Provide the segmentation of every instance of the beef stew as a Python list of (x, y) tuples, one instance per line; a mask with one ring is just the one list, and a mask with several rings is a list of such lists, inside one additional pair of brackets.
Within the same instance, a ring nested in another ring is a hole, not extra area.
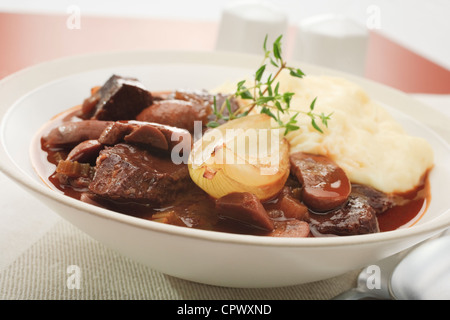
[[(174, 163), (170, 156), (179, 143), (191, 145), (194, 140), (194, 121), (200, 121), (202, 131), (207, 130), (206, 123), (212, 111), (214, 101), (222, 101), (226, 95), (209, 93), (205, 91), (179, 90), (161, 93), (148, 91), (138, 80), (114, 75), (101, 87), (93, 88), (90, 96), (68, 116), (60, 116), (52, 120), (52, 128), (41, 139), (41, 151), (46, 154), (47, 163), (55, 165), (55, 169), (49, 177), (43, 177), (56, 189), (67, 195), (88, 203), (136, 217), (183, 227), (262, 236), (295, 237), (347, 236), (389, 231), (398, 228), (422, 214), (427, 206), (430, 196), (427, 173), (420, 185), (405, 194), (385, 194), (368, 186), (351, 183), (343, 170), (328, 158), (299, 152), (291, 154), (291, 174), (279, 194), (271, 199), (262, 201), (253, 195), (244, 193), (230, 194), (218, 199), (213, 198), (195, 184), (190, 178), (186, 162)], [(231, 108), (239, 108), (238, 102), (233, 100)]]

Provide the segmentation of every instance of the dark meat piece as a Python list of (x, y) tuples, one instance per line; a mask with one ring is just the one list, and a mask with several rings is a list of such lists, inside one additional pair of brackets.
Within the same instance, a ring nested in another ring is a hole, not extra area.
[(153, 98), (153, 102), (163, 100), (167, 100), (172, 98), (173, 92), (171, 91), (152, 91), (151, 93)]
[(294, 193), (297, 194), (297, 188), (293, 188), (289, 186), (285, 186), (280, 193), (275, 199), (264, 204), (264, 205), (270, 216), (274, 215), (273, 219), (289, 219), (308, 220), (308, 216), (309, 212), (308, 208), (304, 205)]
[[(201, 122), (200, 130), (210, 121), (214, 119), (213, 111), (214, 99), (216, 99), (216, 106), (219, 111), (224, 102), (229, 96), (221, 94), (211, 94), (204, 90), (199, 91), (183, 90), (177, 90), (165, 100), (157, 101), (151, 106), (142, 111), (135, 119), (142, 121), (154, 122), (168, 125), (185, 129), (193, 133), (195, 125), (195, 121)], [(234, 97), (229, 99), (231, 111), (236, 111), (239, 107)], [(228, 109), (224, 107), (223, 116), (228, 115)]]
[(81, 110), (77, 111), (77, 116), (81, 118), (88, 118), (89, 115), (93, 113), (95, 108), (99, 101), (101, 97), (98, 91), (101, 89), (101, 86), (96, 86), (92, 88), (91, 89), (91, 95), (83, 101), (81, 108)]
[(69, 153), (66, 159), (67, 160), (89, 163), (95, 160), (103, 146), (98, 140), (87, 140), (82, 142), (73, 148)]
[(183, 164), (174, 164), (169, 157), (165, 157), (152, 154), (146, 150), (135, 145), (130, 145), (121, 143), (111, 147), (107, 147), (101, 151), (96, 164), (96, 171), (93, 180), (89, 186), (90, 191), (97, 195), (111, 200), (124, 201), (132, 201), (157, 205), (166, 204), (177, 196), (177, 193), (190, 187), (192, 183), (188, 171), (187, 165)]
[(302, 152), (298, 152), (290, 155), (291, 172), (296, 176), (303, 187), (302, 194), (302, 201), (311, 209), (318, 212), (325, 212), (336, 208), (345, 203), (351, 191), (351, 185), (349, 180), (344, 171), (331, 160), (324, 156), (308, 154)]
[(55, 147), (72, 146), (80, 143), (86, 140), (94, 140), (99, 138), (102, 133), (112, 122), (107, 121), (91, 120), (84, 120), (86, 121), (70, 122), (66, 122), (51, 130), (48, 135), (43, 138), (44, 142), (47, 147)]
[(101, 144), (108, 145), (113, 145), (123, 141), (124, 137), (133, 130), (130, 126), (123, 122), (118, 121), (116, 122), (110, 122), (110, 123), (104, 130), (99, 137), (98, 140)]
[(282, 191), (281, 195), (279, 197), (279, 202), (280, 210), (283, 211), (285, 218), (292, 218), (300, 220), (306, 220), (308, 217), (308, 208), (292, 195), (292, 191), (289, 188), (285, 187)]
[(288, 218), (293, 218), (301, 220), (304, 220), (308, 218), (308, 207), (307, 207), (298, 200), (294, 198), (291, 194), (287, 193), (285, 193), (281, 196), (280, 201), (280, 210), (283, 211), (285, 217)]
[(152, 220), (156, 220), (162, 222), (167, 219), (169, 224), (173, 224), (190, 228), (202, 229), (207, 230), (212, 230), (218, 222), (219, 218), (216, 213), (215, 208), (215, 201), (208, 196), (204, 191), (199, 188), (194, 187), (190, 187), (188, 192), (180, 194), (170, 208), (156, 213), (152, 215)]
[(129, 123), (128, 126), (131, 129), (129, 133), (123, 137), (125, 142), (133, 143), (142, 144), (157, 148), (163, 150), (169, 150), (173, 147), (171, 144), (171, 139), (165, 136), (160, 127), (149, 123), (141, 123), (139, 124), (135, 123), (133, 124)]
[(187, 90), (179, 89), (173, 92), (173, 98), (177, 100), (181, 100), (193, 102), (207, 106), (212, 106), (214, 98), (214, 95), (210, 94), (208, 91), (204, 90)]
[[(130, 142), (147, 144), (162, 150), (168, 150), (169, 148), (168, 142), (164, 134), (153, 125), (145, 123), (131, 123), (118, 121), (113, 123), (107, 127), (99, 138), (99, 142), (106, 145), (113, 145), (122, 142)], [(131, 137), (131, 141), (129, 141), (129, 137)]]
[[(230, 109), (232, 113), (233, 113), (239, 109), (239, 105), (236, 99), (227, 95), (221, 94), (219, 93), (214, 96), (212, 96), (216, 98), (216, 107), (218, 112), (219, 112), (225, 117), (229, 115), (229, 111), (227, 105), (226, 107), (226, 102), (228, 98), (228, 100), (230, 105)], [(208, 116), (208, 121), (214, 121), (220, 124), (222, 124), (226, 122), (227, 121), (222, 118), (223, 119), (217, 119), (215, 114), (214, 113)], [(211, 103), (211, 107), (213, 107), (213, 100)]]
[[(81, 177), (83, 176), (77, 177), (71, 177), (61, 174), (55, 174), (55, 176), (58, 180), (61, 186), (70, 186), (72, 188), (79, 191), (83, 189), (87, 190), (88, 187), (92, 180), (88, 177)], [(63, 190), (67, 188), (63, 187)]]
[(219, 216), (225, 218), (233, 220), (251, 227), (270, 231), (273, 230), (273, 223), (259, 199), (253, 194), (246, 192), (241, 193), (235, 192), (237, 193), (231, 193), (216, 200), (216, 206)]
[(154, 122), (171, 126), (185, 129), (192, 133), (194, 130), (196, 120), (200, 123), (199, 129), (202, 130), (203, 126), (207, 124), (208, 115), (212, 112), (210, 106), (206, 106), (201, 104), (188, 101), (178, 100), (162, 100), (156, 102), (152, 105), (141, 112), (136, 118), (137, 120), (142, 121)]
[(149, 106), (154, 102), (151, 94), (137, 79), (131, 78), (124, 78), (113, 74), (108, 80), (100, 89), (96, 91), (88, 98), (84, 102), (82, 106), (82, 118), (86, 119), (107, 120), (117, 121), (118, 120), (129, 120), (133, 119), (145, 108)]
[(308, 237), (310, 233), (310, 228), (308, 222), (302, 221), (295, 219), (291, 219), (293, 220), (282, 221), (274, 223), (274, 230), (266, 236), (279, 237)]
[(351, 194), (347, 203), (339, 208), (322, 215), (320, 214), (310, 213), (310, 226), (313, 233), (320, 236), (325, 234), (342, 236), (353, 235), (358, 235), (372, 233), (376, 233), (380, 231), (375, 211), (368, 203), (364, 197), (361, 197), (355, 194)]
[(359, 196), (364, 198), (371, 207), (375, 210), (376, 214), (382, 213), (388, 209), (392, 208), (395, 204), (394, 198), (386, 194), (371, 187), (363, 185), (357, 184), (352, 184), (352, 194), (356, 194)]
[[(210, 109), (207, 113), (211, 114), (214, 103), (214, 98), (216, 101), (216, 106), (219, 111), (225, 102), (227, 98), (229, 98), (230, 106), (233, 112), (237, 110), (239, 106), (236, 100), (228, 95), (223, 94), (219, 93), (215, 94), (212, 94), (204, 90), (199, 91), (197, 90), (176, 90), (174, 93), (174, 99), (186, 101), (201, 105)], [(228, 111), (227, 108), (224, 108), (224, 115), (228, 115)]]
[(191, 135), (188, 131), (179, 128), (153, 123), (137, 121), (117, 121), (107, 127), (99, 138), (99, 142), (105, 145), (112, 145), (123, 142), (138, 144), (144, 145), (167, 151), (172, 151), (178, 145), (180, 151), (189, 150), (192, 142)]
[(91, 192), (82, 192), (80, 196), (80, 200), (86, 203), (94, 205), (100, 207), (102, 207), (102, 203), (101, 205), (97, 200), (96, 202), (96, 197), (95, 195), (90, 193)]

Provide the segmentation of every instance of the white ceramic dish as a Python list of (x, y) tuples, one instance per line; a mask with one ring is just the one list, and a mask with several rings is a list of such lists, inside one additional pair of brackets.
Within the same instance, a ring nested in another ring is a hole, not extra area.
[(80, 103), (89, 93), (91, 86), (102, 84), (112, 73), (139, 78), (151, 90), (159, 90), (179, 88), (212, 88), (228, 80), (232, 80), (253, 73), (261, 61), (260, 57), (239, 54), (200, 52), (120, 52), (73, 57), (54, 61), (31, 67), (4, 79), (0, 83), (0, 169), (63, 217), (93, 238), (127, 256), (166, 274), (206, 284), (235, 287), (269, 287), (299, 284), (333, 277), (377, 261), (407, 248), (439, 232), (450, 225), (450, 198), (447, 193), (447, 185), (450, 180), (450, 149), (445, 139), (450, 140), (446, 119), (403, 93), (363, 79), (309, 65), (298, 64), (308, 74), (325, 74), (345, 77), (361, 85), (371, 97), (382, 102), (404, 126), (411, 133), (426, 138), (435, 150), (436, 166), (430, 175), (432, 199), (429, 209), (422, 219), (413, 226), (389, 232), (350, 237), (302, 238), (271, 238), (229, 234), (183, 228), (140, 219), (98, 208), (62, 195), (50, 189), (36, 174), (30, 160), (30, 146), (37, 131), (51, 118), (58, 113)]

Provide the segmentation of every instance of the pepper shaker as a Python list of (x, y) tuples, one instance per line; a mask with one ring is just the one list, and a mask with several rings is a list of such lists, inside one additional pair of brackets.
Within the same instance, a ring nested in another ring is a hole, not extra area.
[(346, 16), (331, 14), (311, 17), (300, 22), (297, 26), (294, 49), (293, 52), (293, 58), (297, 60), (346, 72), (362, 76), (365, 74), (365, 68), (368, 37), (368, 31), (366, 27), (359, 24)]

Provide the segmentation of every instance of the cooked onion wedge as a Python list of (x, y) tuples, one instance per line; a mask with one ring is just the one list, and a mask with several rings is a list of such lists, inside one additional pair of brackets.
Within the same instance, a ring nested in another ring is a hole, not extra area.
[(219, 198), (233, 192), (249, 192), (254, 194), (261, 200), (267, 200), (278, 194), (283, 187), (289, 175), (289, 144), (278, 129), (270, 129), (271, 118), (264, 114), (256, 114), (232, 120), (214, 129), (207, 131), (194, 145), (190, 155), (188, 165), (191, 178), (197, 185), (214, 198)]

